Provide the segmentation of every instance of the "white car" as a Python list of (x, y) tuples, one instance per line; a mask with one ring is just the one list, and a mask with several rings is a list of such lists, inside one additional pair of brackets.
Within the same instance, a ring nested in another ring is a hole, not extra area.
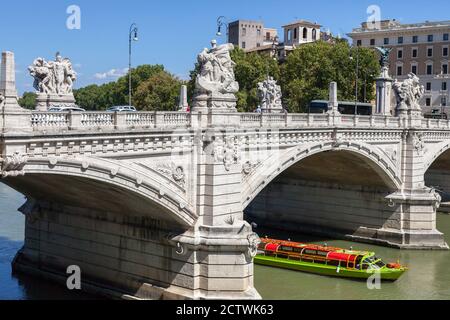
[(110, 112), (137, 112), (136, 108), (132, 106), (113, 106), (115, 107), (108, 108), (107, 111)]
[(74, 106), (70, 107), (58, 106), (54, 106), (48, 109), (49, 112), (68, 112), (72, 111), (77, 112), (85, 112), (86, 110), (82, 108)]

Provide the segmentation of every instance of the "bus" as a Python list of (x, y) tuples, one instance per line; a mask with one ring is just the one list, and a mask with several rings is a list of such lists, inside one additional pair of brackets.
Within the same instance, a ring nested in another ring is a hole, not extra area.
[[(328, 101), (324, 100), (314, 100), (310, 102), (308, 109), (308, 113), (319, 114), (328, 113)], [(338, 104), (338, 110), (341, 114), (348, 115), (355, 115), (355, 102), (344, 101), (340, 101)], [(373, 113), (373, 106), (369, 103), (363, 103), (359, 102), (357, 105), (357, 115), (371, 116)]]

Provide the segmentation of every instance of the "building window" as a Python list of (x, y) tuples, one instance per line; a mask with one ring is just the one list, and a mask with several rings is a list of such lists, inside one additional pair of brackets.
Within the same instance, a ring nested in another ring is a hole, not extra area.
[(266, 32), (266, 41), (270, 41), (271, 39), (271, 33), (270, 32)]
[(402, 37), (398, 37), (398, 44), (403, 44), (404, 40), (404, 38)]
[(443, 36), (443, 41), (448, 41), (449, 39), (449, 34), (447, 33), (446, 32)]
[(432, 35), (428, 35), (427, 39), (429, 43), (430, 42), (433, 42), (434, 36)]
[(296, 27), (294, 30), (294, 39), (297, 39), (298, 37), (298, 30)]
[(447, 89), (447, 82), (442, 82), (442, 91), (446, 91)]
[(415, 43), (419, 42), (418, 41), (418, 36), (413, 36), (412, 38), (412, 42)]
[(427, 82), (426, 85), (426, 91), (431, 91), (431, 82)]
[(412, 65), (411, 72), (416, 75), (417, 75), (417, 65)]
[(257, 35), (258, 37), (261, 36), (261, 31), (259, 28), (257, 31)]
[(413, 58), (417, 58), (418, 56), (418, 49), (414, 48), (416, 49), (412, 49), (412, 56)]
[(427, 107), (431, 106), (431, 99), (430, 98), (426, 98), (426, 105)]
[(399, 49), (397, 53), (397, 55), (398, 59), (402, 59), (403, 57), (403, 49)]
[(428, 64), (427, 67), (427, 75), (432, 75), (433, 73), (433, 68), (432, 64)]
[(256, 47), (257, 45), (257, 48), (261, 47), (261, 44), (259, 43), (257, 43)]
[(317, 31), (318, 30), (314, 29), (312, 31), (312, 40), (317, 40)]
[(242, 42), (242, 48), (245, 49), (246, 47), (246, 42)]
[(389, 45), (389, 40), (391, 39), (387, 38), (384, 38), (384, 43), (385, 45)]
[(370, 45), (373, 46), (375, 45), (375, 39), (371, 39), (370, 41)]
[(443, 64), (442, 67), (442, 73), (444, 74), (448, 74), (448, 64)]
[(397, 76), (402, 76), (403, 72), (403, 70), (402, 66), (397, 66)]
[(446, 106), (447, 105), (447, 101), (446, 97), (442, 97), (441, 100), (441, 106)]
[(361, 46), (362, 44), (362, 40), (357, 40), (357, 46)]
[(242, 28), (242, 36), (246, 36), (246, 28)]
[(427, 55), (428, 57), (432, 57), (433, 55), (433, 48), (428, 48), (427, 51)]
[(307, 39), (308, 33), (308, 31), (306, 27), (303, 29), (303, 39)]
[(442, 55), (445, 57), (449, 56), (448, 55), (448, 49), (450, 48), (447, 47), (443, 47), (443, 50)]

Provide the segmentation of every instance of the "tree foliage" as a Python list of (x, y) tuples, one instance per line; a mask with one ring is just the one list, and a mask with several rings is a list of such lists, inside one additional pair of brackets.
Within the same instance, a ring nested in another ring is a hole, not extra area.
[[(78, 105), (88, 110), (104, 110), (110, 107), (120, 105), (127, 105), (129, 97), (129, 78), (127, 74), (116, 81), (101, 85), (92, 85), (73, 91)], [(155, 109), (155, 103), (150, 107), (143, 104), (144, 102), (149, 103), (150, 99), (146, 98), (144, 94), (152, 95), (154, 98), (158, 98), (158, 101), (162, 101), (164, 97), (160, 97), (152, 91), (147, 91), (139, 90), (140, 86), (151, 79), (155, 82), (155, 77), (162, 76), (166, 81), (168, 74), (162, 65), (142, 65), (132, 70), (131, 78), (133, 97), (134, 102), (139, 91), (139, 104), (133, 103), (138, 110), (163, 110), (159, 108)], [(173, 110), (174, 106), (171, 105), (169, 109), (169, 101), (163, 105), (169, 110)], [(182, 82), (170, 75), (175, 82)], [(180, 91), (171, 93), (178, 95)], [(158, 91), (163, 94), (162, 90)], [(170, 88), (174, 89), (174, 85)]]
[(182, 83), (179, 79), (164, 71), (160, 71), (141, 83), (136, 91), (134, 99), (135, 105), (138, 110), (153, 111), (175, 111), (178, 104), (177, 104)]
[(36, 107), (36, 102), (37, 94), (33, 92), (25, 92), (19, 100), (18, 102), (21, 107), (27, 109), (34, 110)]
[(281, 82), (285, 104), (290, 112), (305, 112), (311, 100), (323, 99), (328, 100), (329, 88), (329, 83), (335, 81), (338, 85), (338, 99), (354, 101), (356, 88), (356, 64), (359, 63), (358, 74), (358, 101), (364, 101), (364, 89), (366, 93), (366, 101), (372, 101), (375, 97), (374, 79), (379, 73), (379, 66), (375, 51), (368, 48), (351, 48), (346, 41), (338, 41), (334, 44), (322, 41), (303, 45), (293, 51), (288, 57), (286, 63), (281, 66)]

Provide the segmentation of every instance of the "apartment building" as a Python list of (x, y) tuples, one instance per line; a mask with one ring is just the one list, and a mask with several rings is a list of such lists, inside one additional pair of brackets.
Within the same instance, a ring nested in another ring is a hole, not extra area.
[(272, 44), (274, 40), (277, 36), (277, 30), (273, 28), (265, 28), (263, 22), (259, 21), (243, 20), (236, 20), (238, 21), (231, 22), (228, 27), (228, 42), (233, 44), (247, 51), (253, 49), (258, 48)]
[(418, 76), (425, 87), (426, 92), (421, 103), (425, 107), (423, 112), (429, 112), (434, 109), (439, 108), (444, 108), (449, 115), (449, 88), (450, 84), (449, 63), (449, 47), (450, 21), (440, 21), (432, 22), (428, 21), (420, 23), (408, 24), (403, 24), (395, 20), (381, 21), (379, 29), (375, 29), (367, 23), (362, 23), (361, 27), (353, 30), (348, 36), (352, 38), (354, 45), (365, 47), (389, 47), (393, 48), (390, 57), (390, 73), (392, 77), (401, 80), (406, 79), (408, 74), (412, 72)]

